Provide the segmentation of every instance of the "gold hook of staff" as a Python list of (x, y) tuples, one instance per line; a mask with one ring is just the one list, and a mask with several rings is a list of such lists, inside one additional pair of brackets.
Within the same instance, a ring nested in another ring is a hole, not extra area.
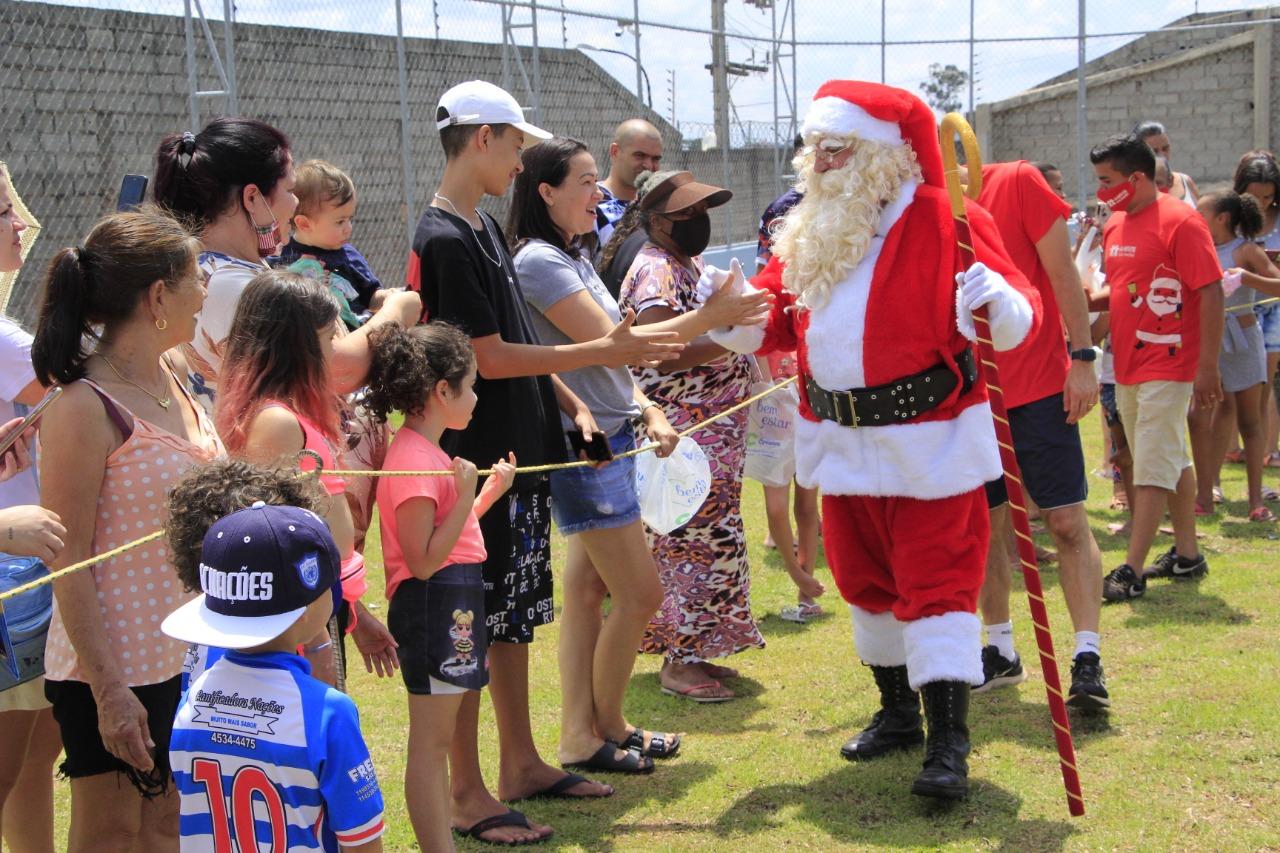
[[(964, 217), (964, 196), (976, 201), (982, 189), (982, 167), (981, 154), (977, 138), (971, 126), (961, 114), (953, 112), (945, 115), (939, 125), (940, 145), (948, 193), (953, 216)], [(958, 136), (965, 159), (964, 167), (958, 165), (955, 142)]]

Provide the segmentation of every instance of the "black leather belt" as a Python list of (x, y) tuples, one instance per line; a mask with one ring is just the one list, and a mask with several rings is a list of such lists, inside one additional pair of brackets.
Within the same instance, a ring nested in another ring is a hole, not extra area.
[(878, 426), (908, 422), (941, 404), (960, 383), (962, 394), (967, 393), (977, 381), (977, 364), (971, 347), (967, 348), (956, 356), (960, 377), (944, 364), (876, 387), (834, 392), (821, 388), (810, 376), (804, 376), (809, 407), (818, 418), (850, 427)]

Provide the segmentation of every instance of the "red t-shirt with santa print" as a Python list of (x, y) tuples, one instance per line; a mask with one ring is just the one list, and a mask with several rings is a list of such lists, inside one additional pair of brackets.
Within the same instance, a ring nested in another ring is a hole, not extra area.
[(1110, 292), (1111, 330), (1116, 383), (1130, 385), (1159, 380), (1194, 382), (1200, 351), (1200, 289), (1223, 278), (1216, 251), (1208, 226), (1195, 210), (1180, 201), (1161, 193), (1155, 202), (1133, 215), (1122, 212), (1112, 213), (1103, 232), (1103, 261)]
[(1062, 392), (1070, 365), (1061, 319), (1051, 281), (1036, 252), (1036, 243), (1043, 238), (1054, 224), (1070, 216), (1071, 206), (1053, 192), (1038, 169), (1025, 161), (984, 165), (982, 169), (982, 188), (978, 202), (994, 219), (1009, 257), (1040, 294), (1044, 311), (1043, 320), (1019, 346), (1009, 351), (997, 353), (997, 362), (1006, 406), (1012, 409)]

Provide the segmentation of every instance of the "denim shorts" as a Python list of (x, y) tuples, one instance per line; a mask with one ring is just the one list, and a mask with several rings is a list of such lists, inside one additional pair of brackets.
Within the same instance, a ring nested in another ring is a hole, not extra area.
[(1255, 313), (1262, 328), (1264, 345), (1267, 353), (1280, 352), (1280, 304), (1273, 303), (1255, 309)]
[(1100, 404), (1105, 416), (1106, 422), (1109, 427), (1115, 426), (1121, 423), (1116, 401), (1115, 388), (1115, 383), (1101, 383), (1099, 387), (1100, 389)]
[[(640, 508), (637, 494), (634, 457), (614, 460), (602, 468), (583, 467), (552, 472), (550, 479), (553, 518), (562, 535), (571, 535), (589, 530), (614, 528), (627, 525), (640, 518)], [(631, 450), (635, 447), (635, 437), (632, 425), (626, 424), (610, 438), (610, 448), (615, 455)]]

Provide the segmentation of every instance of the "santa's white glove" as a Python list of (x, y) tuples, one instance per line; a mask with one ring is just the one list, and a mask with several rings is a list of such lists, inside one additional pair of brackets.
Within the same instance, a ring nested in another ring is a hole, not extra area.
[(695, 302), (699, 307), (708, 300), (712, 294), (726, 286), (730, 287), (728, 293), (742, 293), (747, 287), (741, 265), (736, 258), (731, 260), (730, 270), (722, 270), (710, 265), (706, 266), (695, 287)]
[[(730, 269), (726, 271), (712, 266), (706, 266), (695, 288), (695, 304), (701, 308), (713, 294), (723, 289), (730, 294), (745, 294), (758, 290), (747, 283), (740, 263), (736, 258), (731, 260)], [(719, 326), (710, 330), (708, 335), (715, 343), (733, 352), (748, 354), (756, 352), (763, 343), (765, 334), (764, 326)]]
[(976, 340), (977, 334), (973, 320), (973, 312), (983, 306), (987, 307), (992, 343), (997, 352), (1012, 349), (1022, 342), (1032, 325), (1033, 313), (1029, 302), (999, 274), (990, 270), (980, 263), (974, 263), (966, 272), (955, 275), (959, 287), (956, 297), (958, 327), (960, 332), (971, 340)]

